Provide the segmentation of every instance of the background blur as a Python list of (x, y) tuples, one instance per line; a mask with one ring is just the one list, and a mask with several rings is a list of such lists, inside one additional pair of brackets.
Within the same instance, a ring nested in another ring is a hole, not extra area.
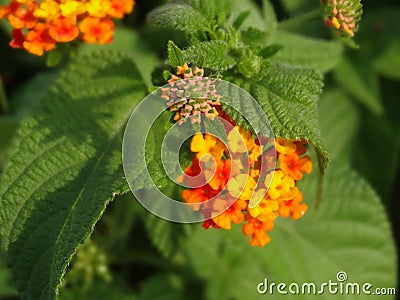
[[(360, 45), (359, 49), (342, 48), (342, 54), (331, 71), (325, 74), (325, 88), (320, 104), (320, 119), (323, 136), (332, 159), (332, 169), (326, 177), (326, 193), (319, 214), (314, 206), (317, 177), (315, 172), (304, 179), (305, 202), (311, 206), (304, 220), (283, 222), (271, 233), (272, 243), (262, 249), (252, 249), (238, 228), (229, 232), (202, 229), (200, 225), (181, 225), (160, 220), (149, 214), (129, 195), (121, 196), (111, 203), (88, 242), (80, 248), (67, 273), (60, 292), (61, 299), (256, 299), (256, 285), (267, 277), (276, 282), (303, 282), (311, 280), (321, 282), (336, 278), (336, 272), (346, 271), (350, 281), (376, 280), (381, 287), (394, 287), (394, 276), (382, 266), (372, 252), (364, 251), (360, 245), (376, 242), (392, 246), (392, 233), (398, 248), (400, 239), (400, 150), (400, 6), (396, 0), (364, 1), (364, 14), (354, 41)], [(7, 147), (21, 120), (35, 108), (64, 65), (48, 68), (45, 57), (36, 57), (9, 47), (9, 27), (0, 21), (0, 169), (7, 155)], [(150, 84), (152, 70), (166, 59), (166, 43), (171, 39), (182, 48), (188, 43), (181, 33), (146, 25), (146, 13), (166, 1), (148, 0), (137, 0), (134, 12), (118, 24), (114, 43), (106, 46), (132, 55)], [(361, 197), (366, 190), (365, 203), (382, 216), (387, 213), (392, 231), (375, 233), (381, 237), (377, 239), (367, 227), (374, 225), (369, 213), (360, 208), (358, 214), (348, 207), (356, 197)], [(280, 21), (319, 8), (319, 1), (299, 0), (272, 1)], [(301, 26), (287, 26), (286, 30), (318, 38), (330, 38), (333, 33), (320, 20), (308, 22)], [(18, 299), (6, 263), (5, 255), (0, 252), (0, 299)], [(346, 218), (366, 221), (365, 232), (339, 220)], [(345, 175), (354, 171), (360, 175), (357, 185), (346, 186)], [(103, 47), (99, 46), (81, 45), (77, 50), (77, 56)], [(345, 237), (347, 231), (354, 232), (360, 243), (353, 247), (349, 237)], [(336, 231), (319, 223), (330, 218), (337, 223)], [(388, 257), (387, 264), (398, 267), (395, 259)], [(248, 1), (256, 10), (262, 1)], [(276, 299), (279, 295), (261, 295), (260, 298)], [(364, 299), (363, 296), (350, 296), (345, 299)], [(0, 4), (6, 4), (7, 0), (0, 0)], [(307, 295), (297, 299), (310, 299)], [(318, 299), (330, 299), (328, 295)], [(379, 255), (386, 256), (384, 249)]]

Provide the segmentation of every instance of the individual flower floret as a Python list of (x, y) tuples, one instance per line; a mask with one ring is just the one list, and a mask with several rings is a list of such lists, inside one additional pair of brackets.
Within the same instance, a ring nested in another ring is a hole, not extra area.
[(299, 156), (296, 152), (291, 154), (280, 154), (278, 159), (280, 164), (280, 167), (284, 174), (296, 180), (301, 180), (303, 176), (303, 173), (311, 173), (312, 169), (312, 164), (311, 160), (309, 156), (305, 156), (301, 158)]
[(250, 244), (250, 245), (255, 246), (262, 246), (262, 247), (269, 243), (271, 239), (270, 238), (266, 233), (267, 232), (272, 230), (274, 226), (274, 222), (272, 221), (260, 221), (259, 219), (251, 217), (249, 214), (246, 214), (246, 218), (245, 216), (246, 222), (242, 228), (243, 233), (247, 236), (251, 235)]
[(214, 201), (213, 206), (214, 210), (220, 213), (216, 216), (212, 218), (213, 222), (221, 228), (226, 229), (231, 229), (231, 223), (238, 224), (242, 223), (244, 219), (244, 215), (243, 210), (245, 210), (247, 206), (246, 202), (242, 200), (238, 200), (233, 203), (226, 199), (219, 198)]
[(300, 203), (303, 199), (303, 195), (300, 190), (296, 187), (295, 186), (292, 199), (286, 200), (279, 200), (279, 212), (280, 216), (284, 217), (288, 217), (289, 216), (289, 214), (292, 219), (298, 219), (304, 215), (304, 214), (307, 210), (308, 206), (304, 203)]
[(281, 170), (277, 170), (272, 172), (268, 174), (265, 181), (267, 186), (269, 185), (268, 194), (271, 199), (288, 199), (292, 198), (293, 194), (293, 189), (295, 185), (293, 178), (284, 174)]

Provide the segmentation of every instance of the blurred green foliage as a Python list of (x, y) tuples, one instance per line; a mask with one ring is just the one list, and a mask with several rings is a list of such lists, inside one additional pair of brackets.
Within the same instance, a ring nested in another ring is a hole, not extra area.
[[(304, 179), (305, 200), (311, 207), (303, 220), (297, 222), (281, 221), (271, 235), (272, 243), (263, 249), (250, 248), (237, 230), (229, 231), (203, 230), (200, 225), (180, 225), (161, 220), (151, 215), (139, 205), (130, 193), (117, 197), (108, 207), (88, 241), (79, 248), (68, 269), (60, 290), (59, 299), (245, 299), (267, 298), (280, 299), (279, 295), (256, 295), (256, 285), (266, 277), (277, 282), (320, 282), (335, 278), (337, 272), (346, 271), (351, 282), (370, 282), (379, 287), (395, 287), (398, 269), (395, 250), (391, 234), (393, 230), (397, 246), (400, 239), (399, 201), (400, 187), (400, 111), (399, 92), (400, 70), (400, 7), (397, 1), (369, 1), (364, 3), (364, 14), (355, 38), (360, 49), (345, 48), (335, 39), (324, 44), (321, 53), (314, 52), (316, 39), (329, 39), (333, 33), (323, 26), (322, 19), (309, 21), (297, 26), (285, 27), (286, 32), (273, 38), (275, 43), (293, 49), (299, 43), (298, 52), (284, 49), (273, 58), (277, 61), (303, 67), (314, 67), (325, 73), (325, 88), (319, 103), (319, 116), (322, 135), (332, 162), (325, 179), (322, 201), (318, 210), (314, 202), (318, 183), (316, 172)], [(0, 171), (7, 154), (8, 146), (22, 119), (38, 106), (64, 65), (60, 65), (49, 70), (46, 66), (46, 58), (37, 58), (8, 47), (8, 28), (1, 22), (0, 41), (0, 72), (2, 80), (0, 87)], [(111, 48), (132, 57), (148, 87), (152, 84), (151, 75), (154, 68), (167, 59), (167, 43), (171, 38), (182, 48), (191, 44), (181, 32), (147, 25), (145, 16), (153, 9), (167, 1), (138, 1), (134, 13), (118, 25), (114, 43), (103, 47), (83, 45), (75, 52), (77, 56), (95, 51), (101, 48)], [(278, 0), (272, 1), (279, 22), (319, 7), (318, 1)], [(265, 27), (260, 17), (262, 1), (233, 1), (233, 10), (249, 10), (251, 15), (241, 26)], [(18, 295), (11, 279), (12, 275), (7, 267), (5, 254), (0, 254), (0, 298), (17, 299)], [(291, 36), (295, 33), (308, 35), (300, 42)], [(322, 295), (317, 299), (343, 299), (338, 296)], [(313, 66), (308, 60), (312, 55), (320, 60)], [(346, 299), (364, 299), (363, 296), (350, 296)], [(300, 296), (295, 299), (310, 299), (310, 296)]]

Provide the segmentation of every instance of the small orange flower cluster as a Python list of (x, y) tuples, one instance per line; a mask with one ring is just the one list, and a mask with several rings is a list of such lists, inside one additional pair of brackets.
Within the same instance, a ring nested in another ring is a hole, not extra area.
[(126, 14), (131, 12), (135, 3), (134, 0), (45, 0), (41, 1), (37, 0), (12, 0), (8, 6), (0, 6), (0, 19), (6, 18), (13, 28), (10, 46), (14, 48), (21, 48), (32, 54), (41, 56), (45, 51), (49, 51), (55, 48), (56, 43), (63, 43), (72, 41), (78, 37), (90, 44), (96, 43), (105, 44), (112, 41), (114, 29), (114, 24), (110, 18), (121, 18)]
[[(306, 149), (303, 142), (286, 140), (281, 138), (277, 139), (273, 148), (263, 149), (252, 136), (250, 132), (236, 125), (228, 134), (227, 141), (227, 147), (217, 138), (212, 135), (199, 133), (194, 136), (191, 142), (191, 151), (196, 153), (191, 165), (186, 169), (185, 174), (181, 180), (193, 188), (182, 191), (182, 198), (193, 210), (202, 212), (206, 220), (202, 223), (204, 228), (214, 228), (231, 229), (232, 223), (237, 224), (244, 222), (242, 230), (245, 235), (250, 237), (250, 244), (254, 246), (264, 246), (270, 242), (270, 237), (266, 234), (273, 229), (275, 220), (278, 216), (299, 219), (307, 211), (307, 205), (302, 203), (303, 197), (301, 192), (296, 186), (296, 181), (301, 179), (304, 173), (311, 173), (312, 163), (309, 156), (305, 156)], [(279, 163), (279, 168), (274, 168), (276, 155)], [(250, 168), (244, 168), (247, 162)]]
[(225, 142), (211, 134), (196, 133), (192, 138), (190, 148), (194, 155), (191, 165), (186, 169), (184, 174), (178, 178), (178, 182), (185, 184), (189, 189), (183, 190), (182, 195), (183, 201), (194, 211), (201, 213), (204, 219), (203, 226), (206, 230), (211, 227), (229, 230), (233, 224), (240, 224), (244, 222), (242, 230), (245, 235), (250, 237), (250, 244), (254, 246), (264, 246), (271, 240), (267, 233), (273, 229), (275, 219), (280, 216), (298, 219), (307, 211), (307, 205), (302, 203), (303, 195), (296, 185), (297, 181), (302, 179), (304, 173), (310, 173), (312, 169), (312, 163), (309, 156), (305, 155), (306, 149), (304, 141), (292, 141), (281, 138), (275, 139), (271, 138), (255, 137), (251, 132), (236, 124), (224, 110), (219, 102), (221, 96), (217, 92), (214, 80), (203, 77), (204, 70), (197, 67), (193, 70), (185, 64), (177, 67), (176, 75), (172, 75), (169, 81), (170, 86), (161, 88), (161, 98), (167, 100), (170, 111), (176, 111), (175, 121), (182, 122), (189, 117), (194, 124), (192, 119), (200, 114), (204, 114), (210, 118), (219, 118), (224, 125), (226, 136)]
[(362, 6), (359, 0), (321, 0), (325, 7), (326, 17), (325, 23), (328, 27), (332, 27), (341, 35), (347, 37), (353, 37), (355, 32), (357, 31), (357, 24), (361, 18), (362, 10)]

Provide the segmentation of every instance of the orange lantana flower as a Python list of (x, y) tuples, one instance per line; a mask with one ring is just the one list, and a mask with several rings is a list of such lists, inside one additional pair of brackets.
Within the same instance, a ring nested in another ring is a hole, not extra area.
[(76, 22), (74, 18), (62, 18), (55, 20), (51, 26), (49, 28), (49, 33), (50, 35), (55, 41), (60, 42), (69, 42), (75, 39), (79, 34), (79, 30), (77, 26), (76, 27)]
[(121, 18), (126, 14), (128, 14), (132, 12), (135, 2), (132, 0), (112, 0), (110, 9), (107, 12), (110, 16), (117, 19)]
[(83, 34), (82, 39), (86, 42), (90, 44), (98, 43), (99, 44), (106, 44), (111, 42), (113, 37), (114, 25), (110, 20), (106, 19), (102, 20), (98, 18), (86, 17), (80, 24), (79, 28)]
[(46, 25), (40, 23), (35, 26), (35, 28), (28, 32), (23, 43), (23, 47), (30, 53), (37, 55), (43, 55), (43, 52), (52, 50), (55, 46), (55, 40), (49, 35), (48, 28)]
[(304, 172), (309, 174), (312, 170), (312, 164), (311, 160), (309, 156), (305, 156), (301, 158), (299, 156), (296, 152), (291, 154), (280, 154), (278, 159), (280, 164), (281, 169), (285, 175), (289, 176), (295, 180), (301, 180)]
[(293, 219), (298, 219), (303, 216), (306, 211), (308, 207), (305, 203), (300, 203), (303, 199), (303, 195), (300, 190), (299, 191), (297, 187), (295, 187), (293, 195), (293, 198), (289, 200), (279, 200), (279, 214), (283, 217), (287, 217), (289, 216)]
[(213, 208), (218, 212), (224, 211), (223, 213), (217, 216), (212, 218), (215, 224), (224, 229), (231, 229), (231, 223), (239, 224), (243, 222), (244, 216), (243, 210), (245, 210), (247, 206), (246, 202), (242, 200), (238, 200), (233, 204), (227, 199), (217, 198), (213, 204)]
[(242, 229), (243, 233), (247, 236), (251, 235), (250, 244), (250, 245), (255, 246), (264, 246), (269, 243), (271, 239), (270, 238), (266, 233), (267, 232), (272, 230), (274, 226), (274, 222), (272, 221), (260, 221), (260, 220), (256, 218), (252, 218), (249, 214), (246, 214), (246, 222), (243, 226)]

